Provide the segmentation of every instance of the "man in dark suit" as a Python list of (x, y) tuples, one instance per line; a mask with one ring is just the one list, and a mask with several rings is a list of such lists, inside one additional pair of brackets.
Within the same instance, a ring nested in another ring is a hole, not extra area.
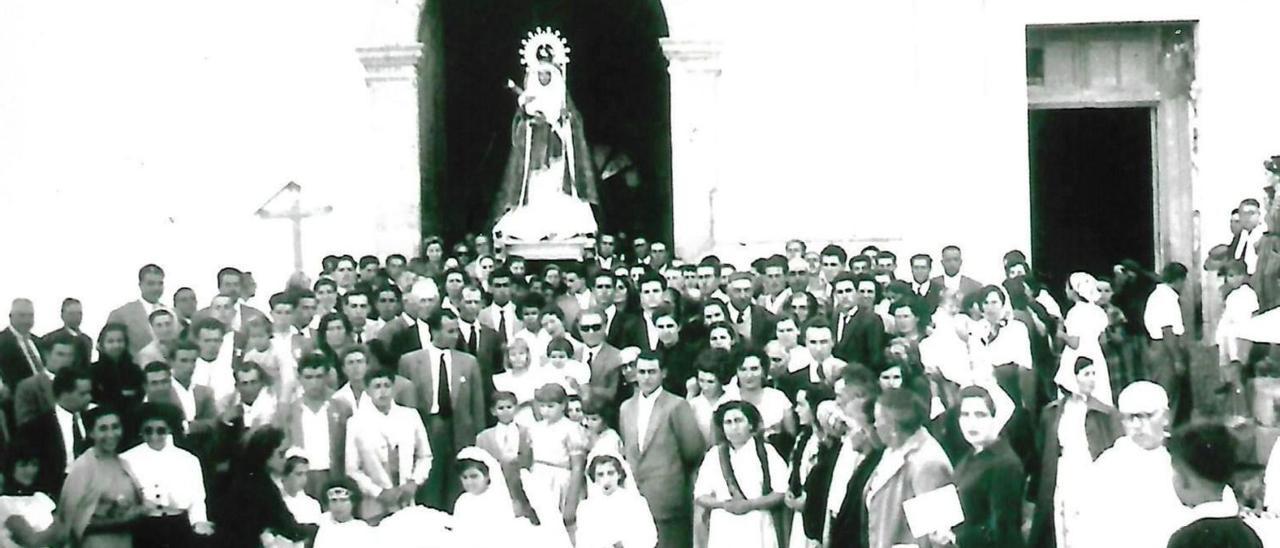
[(941, 250), (941, 262), (943, 267), (944, 275), (935, 277), (930, 280), (931, 284), (939, 286), (939, 292), (953, 291), (957, 293), (957, 299), (962, 301), (964, 296), (981, 290), (982, 284), (973, 279), (960, 273), (963, 261), (961, 249), (954, 245), (948, 245)]
[(880, 286), (870, 274), (842, 273), (833, 283), (833, 294), (836, 344), (833, 353), (835, 357), (850, 363), (860, 363), (878, 372), (884, 360), (883, 352), (886, 342), (885, 328), (882, 319), (873, 310), (873, 304), (879, 298)]
[(686, 401), (662, 389), (665, 371), (657, 354), (645, 353), (636, 362), (637, 392), (622, 404), (620, 416), (621, 435), (624, 443), (624, 456), (634, 472), (636, 486), (647, 502), (657, 527), (659, 548), (685, 548), (692, 545), (692, 475), (703, 455), (706, 445), (691, 408)]
[(727, 320), (735, 326), (747, 347), (752, 348), (761, 348), (767, 341), (771, 339), (775, 331), (774, 324), (776, 320), (773, 315), (759, 305), (752, 303), (753, 280), (750, 274), (743, 272), (732, 275), (729, 282), (730, 316)]
[[(220, 318), (232, 331), (241, 331), (248, 321), (255, 317), (260, 317), (270, 324), (270, 318), (263, 312), (244, 303), (246, 292), (243, 286), (244, 273), (233, 267), (223, 267), (217, 274), (218, 295), (226, 295), (232, 297), (234, 313), (230, 321)], [(200, 319), (217, 316), (212, 305), (196, 312), (191, 323), (198, 323)]]
[(22, 298), (13, 300), (9, 315), (10, 326), (0, 333), (0, 379), (8, 390), (14, 390), (21, 381), (44, 369), (44, 361), (40, 351), (41, 341), (30, 331), (34, 325), (34, 307), (30, 300)]
[(582, 311), (594, 306), (594, 299), (592, 293), (586, 286), (586, 276), (581, 263), (567, 263), (562, 266), (562, 271), (566, 291), (556, 299), (556, 304), (562, 311), (566, 320), (566, 328), (573, 332), (575, 326), (571, 325)]
[(203, 458), (209, 455), (217, 422), (216, 404), (211, 390), (206, 386), (190, 384), (199, 350), (195, 343), (183, 340), (171, 351), (170, 360), (172, 367), (166, 362), (151, 362), (144, 367), (146, 402), (163, 403), (175, 406), (182, 412), (182, 432), (175, 433), (175, 443), (198, 457)]
[(76, 353), (74, 365), (81, 367), (88, 367), (92, 358), (93, 340), (80, 329), (83, 318), (83, 310), (81, 302), (74, 298), (68, 298), (63, 301), (60, 313), (64, 327), (46, 334), (42, 339), (47, 339), (64, 335), (74, 340)]
[(160, 301), (163, 294), (165, 273), (158, 265), (149, 264), (142, 267), (138, 273), (138, 283), (141, 299), (126, 304), (112, 311), (107, 318), (107, 323), (124, 323), (128, 328), (129, 348), (131, 355), (135, 355), (154, 338), (149, 322), (149, 315), (157, 309), (164, 308)]
[(419, 500), (426, 505), (449, 512), (462, 489), (455, 462), (458, 449), (474, 445), (477, 436), (486, 424), (482, 376), (476, 360), (470, 355), (454, 349), (458, 338), (458, 318), (452, 311), (439, 309), (432, 312), (425, 320), (430, 336), (426, 347), (405, 354), (399, 361), (399, 373), (412, 381), (418, 392), (418, 410), (424, 419), (433, 457), (428, 481), (419, 491)]
[[(483, 305), (482, 298), (483, 292), (478, 286), (468, 285), (461, 291), (461, 300), (458, 304), (457, 311), (459, 327), (459, 336), (454, 348), (467, 353), (476, 359), (483, 382), (485, 409), (489, 408), (494, 390), (493, 377), (505, 370), (502, 335), (480, 322), (478, 317)], [(496, 418), (486, 416), (486, 424), (496, 424)]]
[(54, 408), (56, 399), (52, 387), (51, 375), (56, 375), (59, 371), (70, 368), (74, 363), (76, 351), (74, 338), (63, 334), (45, 341), (47, 359), (45, 363), (47, 371), (29, 377), (20, 382), (14, 391), (14, 416), (16, 425), (22, 426), (40, 415)]
[(913, 293), (922, 299), (931, 311), (935, 310), (941, 301), (943, 287), (941, 283), (934, 283), (931, 277), (933, 262), (932, 257), (926, 254), (917, 254), (910, 257), (911, 284)]
[(659, 341), (655, 320), (656, 311), (664, 305), (664, 295), (667, 288), (667, 280), (661, 275), (654, 271), (646, 269), (635, 286), (640, 295), (641, 313), (639, 317), (639, 328), (633, 328), (632, 340), (625, 346), (637, 346), (643, 351), (657, 352)]
[(608, 408), (615, 409), (620, 402), (616, 399), (620, 378), (621, 357), (618, 349), (607, 343), (604, 328), (605, 318), (603, 312), (593, 308), (582, 312), (576, 322), (580, 339), (584, 344), (575, 351), (575, 359), (588, 365), (591, 370), (590, 384), (587, 393), (589, 397), (605, 403)]
[(641, 346), (644, 341), (643, 327), (641, 323), (640, 316), (633, 311), (625, 312), (620, 311), (614, 302), (616, 294), (617, 282), (615, 275), (609, 270), (600, 270), (591, 276), (589, 282), (593, 298), (596, 304), (605, 315), (606, 339), (610, 345), (619, 348), (630, 346)]
[(428, 278), (422, 278), (403, 294), (404, 314), (388, 322), (380, 331), (376, 340), (371, 346), (379, 360), (385, 364), (397, 364), (404, 355), (424, 348), (424, 342), (430, 342), (430, 336), (423, 336), (424, 329), (422, 320), (426, 318), (439, 307), (440, 299), (439, 289), (435, 282)]
[(34, 447), (39, 455), (40, 466), (36, 486), (56, 499), (61, 490), (69, 464), (78, 456), (92, 445), (80, 415), (87, 407), (91, 400), (91, 382), (86, 372), (76, 368), (65, 368), (57, 373), (51, 384), (56, 403), (54, 407), (41, 413), (20, 428), (20, 436)]

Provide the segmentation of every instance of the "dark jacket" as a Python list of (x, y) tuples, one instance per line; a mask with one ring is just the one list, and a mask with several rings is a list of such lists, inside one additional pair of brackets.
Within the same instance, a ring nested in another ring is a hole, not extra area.
[[(833, 355), (849, 363), (858, 363), (868, 367), (875, 371), (880, 371), (884, 358), (884, 350), (887, 340), (883, 321), (872, 308), (863, 306), (858, 309), (844, 329), (840, 339), (834, 346)], [(839, 326), (833, 326), (833, 335), (839, 332)], [(833, 316), (838, 323), (839, 314)]]
[(868, 529), (869, 523), (867, 505), (863, 495), (871, 475), (883, 456), (884, 449), (876, 449), (859, 464), (850, 480), (842, 506), (831, 523), (830, 546), (845, 548), (863, 548), (869, 546), (869, 536)]
[[(1053, 546), (1054, 528), (1053, 516), (1054, 510), (1054, 497), (1057, 481), (1057, 464), (1061, 453), (1057, 433), (1064, 406), (1067, 398), (1063, 397), (1047, 405), (1042, 414), (1037, 446), (1040, 457), (1040, 472), (1033, 479), (1029, 491), (1030, 497), (1035, 503), (1035, 507), (1029, 544), (1039, 546)], [(1095, 460), (1122, 435), (1119, 413), (1115, 409), (1091, 397), (1086, 403), (1085, 429), (1091, 458)]]
[(286, 505), (280, 490), (266, 474), (248, 473), (235, 480), (222, 503), (214, 508), (213, 520), (216, 525), (216, 545), (229, 548), (256, 548), (261, 546), (260, 534), (269, 529), (273, 534), (295, 541), (306, 541), (314, 535), (316, 526), (298, 524)]
[[(17, 336), (11, 327), (0, 331), (0, 380), (11, 390), (15, 390), (19, 382), (31, 376), (34, 368), (19, 345)], [(40, 352), (41, 340), (36, 335), (29, 334), (36, 351)]]
[(1024, 544), (1021, 531), (1022, 519), (1022, 504), (1026, 481), (1026, 475), (1021, 462), (1005, 440), (1001, 439), (983, 451), (969, 454), (957, 465), (953, 478), (957, 487), (965, 520), (955, 530), (957, 548), (1021, 548)]

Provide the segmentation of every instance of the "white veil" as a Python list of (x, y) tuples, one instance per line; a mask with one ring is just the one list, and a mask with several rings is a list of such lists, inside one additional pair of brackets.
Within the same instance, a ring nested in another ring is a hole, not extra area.
[(587, 468), (584, 472), (587, 477), (587, 497), (590, 498), (594, 496), (602, 495), (601, 489), (597, 484), (591, 473), (591, 464), (595, 458), (602, 456), (610, 456), (614, 458), (620, 466), (620, 471), (625, 478), (618, 484), (618, 489), (628, 491), (631, 493), (639, 494), (635, 486), (635, 477), (631, 468), (624, 457), (616, 451), (607, 449), (599, 451), (594, 451), (588, 454), (586, 462)]

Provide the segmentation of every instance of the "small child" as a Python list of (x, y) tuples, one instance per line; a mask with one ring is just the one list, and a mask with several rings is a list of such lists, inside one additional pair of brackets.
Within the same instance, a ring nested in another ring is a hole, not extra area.
[[(567, 515), (574, 515), (578, 501), (581, 497), (586, 444), (585, 433), (580, 425), (566, 419), (565, 414), (567, 395), (564, 388), (557, 384), (547, 384), (535, 392), (535, 400), (542, 418), (529, 429), (532, 452), (533, 464), (524, 487), (528, 490), (544, 494), (551, 500), (558, 501), (558, 510)], [(537, 496), (531, 492), (530, 498)]]
[(508, 477), (521, 468), (527, 469), (532, 466), (532, 451), (529, 431), (515, 422), (517, 398), (514, 393), (506, 391), (498, 391), (493, 394), (492, 414), (496, 417), (498, 424), (483, 431), (477, 437), (476, 446), (486, 451), (502, 464)]
[(566, 416), (569, 421), (585, 426), (583, 419), (583, 402), (581, 398), (578, 394), (570, 394), (567, 399)]
[(592, 457), (588, 475), (592, 482), (591, 492), (580, 508), (581, 524), (577, 532), (577, 546), (585, 548), (608, 547), (638, 548), (654, 546), (657, 542), (657, 532), (655, 523), (646, 501), (634, 488), (621, 458), (611, 453)]
[(247, 341), (241, 360), (259, 364), (267, 375), (268, 379), (263, 379), (268, 386), (272, 387), (274, 393), (280, 378), (280, 366), (278, 358), (274, 355), (271, 338), (271, 327), (262, 317), (252, 317), (246, 324)]
[(546, 350), (547, 362), (543, 367), (544, 371), (550, 373), (551, 382), (557, 383), (563, 387), (568, 395), (578, 395), (581, 387), (585, 387), (590, 383), (591, 372), (589, 366), (570, 358), (574, 353), (573, 344), (567, 339), (561, 336), (557, 336), (548, 343)]
[(493, 376), (493, 383), (496, 390), (509, 392), (516, 397), (515, 422), (524, 427), (530, 426), (536, 421), (533, 398), (536, 390), (548, 382), (551, 376), (543, 367), (531, 367), (531, 356), (528, 344), (524, 339), (516, 338), (509, 343), (506, 352), (505, 372)]
[[(305, 493), (304, 489), (306, 485), (309, 468), (308, 460), (292, 449), (287, 455), (284, 466), (284, 474), (281, 478), (282, 497), (288, 510), (298, 524), (320, 524), (322, 515), (319, 502)], [(306, 543), (292, 541), (282, 536), (264, 533), (263, 538), (263, 545), (269, 548), (303, 548)]]
[(584, 426), (588, 442), (588, 455), (592, 457), (601, 454), (622, 454), (623, 448), (623, 443), (618, 433), (607, 425), (604, 415), (607, 411), (604, 402), (597, 398), (590, 398), (583, 406), (582, 410)]
[(1229, 457), (1236, 454), (1236, 439), (1223, 424), (1203, 423), (1185, 426), (1175, 431), (1167, 444), (1173, 468), (1173, 487), (1182, 504), (1193, 509), (1191, 514), (1197, 518), (1182, 527), (1169, 538), (1169, 548), (1188, 548), (1210, 546), (1225, 548), (1263, 548), (1258, 534), (1240, 517), (1240, 507), (1232, 497), (1229, 501), (1224, 495), (1228, 482), (1236, 469)]

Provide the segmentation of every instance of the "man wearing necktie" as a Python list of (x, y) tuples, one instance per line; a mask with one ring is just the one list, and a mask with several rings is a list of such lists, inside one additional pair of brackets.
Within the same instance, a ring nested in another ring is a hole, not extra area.
[(865, 274), (842, 273), (833, 282), (833, 297), (836, 321), (836, 340), (833, 355), (847, 363), (858, 363), (868, 367), (874, 371), (879, 371), (883, 360), (883, 352), (886, 340), (883, 320), (873, 310), (875, 298), (863, 298), (859, 292), (864, 289), (871, 290), (876, 297), (879, 293), (879, 287), (874, 278)]
[(81, 415), (91, 401), (91, 382), (86, 372), (74, 367), (69, 367), (59, 371), (52, 382), (55, 404), (52, 409), (43, 412), (22, 426), (18, 435), (37, 450), (40, 463), (36, 486), (56, 499), (62, 487), (68, 466), (92, 444), (87, 435)]
[(11, 325), (0, 333), (0, 379), (8, 390), (14, 390), (19, 382), (44, 369), (43, 360), (38, 348), (40, 342), (31, 331), (34, 324), (34, 308), (31, 300), (21, 298), (13, 300), (9, 315)]
[(418, 493), (418, 501), (449, 513), (462, 488), (456, 467), (456, 454), (459, 449), (475, 444), (477, 435), (484, 427), (486, 418), (483, 389), (484, 383), (479, 365), (471, 355), (455, 349), (459, 339), (459, 319), (451, 310), (437, 309), (426, 318), (431, 340), (422, 349), (407, 353), (399, 361), (399, 374), (411, 380), (418, 391), (418, 409), (426, 428), (433, 458), (428, 479)]

